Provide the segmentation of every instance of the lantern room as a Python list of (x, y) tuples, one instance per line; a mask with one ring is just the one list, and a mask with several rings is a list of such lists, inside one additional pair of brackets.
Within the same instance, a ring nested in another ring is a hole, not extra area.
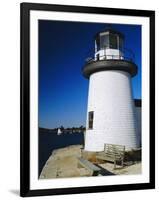
[(96, 34), (95, 39), (95, 60), (99, 60), (114, 59), (123, 59), (123, 51), (124, 39), (124, 35), (119, 32), (115, 31), (111, 29), (107, 29), (104, 31), (100, 32)]

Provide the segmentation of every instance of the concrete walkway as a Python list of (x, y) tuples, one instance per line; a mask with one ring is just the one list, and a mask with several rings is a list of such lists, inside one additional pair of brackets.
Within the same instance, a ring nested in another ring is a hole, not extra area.
[(58, 178), (67, 177), (75, 177), (86, 176), (90, 176), (90, 172), (86, 169), (78, 166), (78, 157), (81, 157), (81, 152), (82, 145), (75, 145), (64, 148), (63, 148), (53, 151), (52, 155), (50, 156), (43, 169), (40, 175), (40, 179)]
[(64, 148), (58, 149), (53, 151), (51, 156), (50, 156), (42, 170), (42, 171), (39, 178), (42, 179), (63, 178), (70, 177), (74, 177), (91, 176), (91, 173), (85, 168), (79, 165), (78, 158), (81, 157), (87, 160), (88, 160), (96, 165), (101, 168), (101, 170), (99, 176), (117, 175), (128, 174), (140, 174), (141, 172), (141, 162), (139, 162), (135, 164), (121, 168), (121, 166), (117, 166), (117, 169), (113, 169), (114, 165), (115, 164), (107, 162), (101, 163), (98, 162), (96, 158), (96, 152), (88, 152), (83, 150), (83, 146), (81, 145), (73, 145)]

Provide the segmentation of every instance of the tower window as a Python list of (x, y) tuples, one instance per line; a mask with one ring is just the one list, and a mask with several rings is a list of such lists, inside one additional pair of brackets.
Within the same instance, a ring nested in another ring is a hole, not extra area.
[(91, 110), (88, 114), (88, 127), (89, 129), (93, 129), (93, 124), (94, 112), (92, 111)]

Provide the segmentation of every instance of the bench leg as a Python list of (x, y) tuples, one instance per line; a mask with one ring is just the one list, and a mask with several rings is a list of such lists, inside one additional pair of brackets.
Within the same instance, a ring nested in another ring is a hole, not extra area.
[(124, 162), (122, 158), (121, 162), (122, 168), (124, 166)]
[(116, 160), (114, 160), (114, 169), (116, 169)]

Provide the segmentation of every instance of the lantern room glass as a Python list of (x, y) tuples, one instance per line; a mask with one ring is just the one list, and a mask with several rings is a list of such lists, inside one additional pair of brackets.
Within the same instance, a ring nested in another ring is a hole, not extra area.
[(115, 33), (112, 33), (108, 32), (106, 33), (100, 33), (96, 38), (95, 42), (96, 48), (96, 52), (103, 49), (109, 49), (107, 48), (113, 49), (117, 49), (122, 51), (123, 49), (123, 38), (119, 35)]
[(107, 34), (103, 34), (105, 35), (101, 35), (100, 38), (100, 49), (110, 48), (109, 47), (109, 35)]
[(118, 49), (118, 45), (119, 47), (118, 42), (118, 36), (115, 34), (109, 34), (109, 48), (112, 49)]

